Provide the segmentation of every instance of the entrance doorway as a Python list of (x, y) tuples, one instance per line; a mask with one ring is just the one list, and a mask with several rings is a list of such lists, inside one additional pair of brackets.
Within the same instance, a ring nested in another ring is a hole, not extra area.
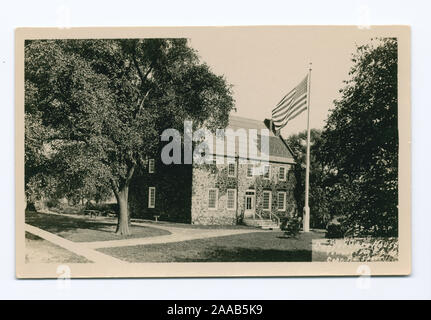
[(253, 190), (247, 190), (245, 196), (245, 207), (244, 218), (247, 219), (253, 218), (254, 220), (255, 214), (255, 191)]

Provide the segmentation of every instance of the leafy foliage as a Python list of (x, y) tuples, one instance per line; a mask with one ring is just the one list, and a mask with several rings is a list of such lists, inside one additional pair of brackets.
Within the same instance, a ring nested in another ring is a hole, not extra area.
[(296, 216), (286, 216), (281, 219), (280, 229), (284, 232), (286, 237), (295, 237), (299, 234), (301, 226), (301, 222), (299, 218)]
[(341, 90), (342, 98), (334, 102), (335, 106), (328, 119), (322, 135), (321, 156), (327, 171), (326, 185), (328, 186), (328, 195), (330, 199), (330, 211), (335, 215), (344, 215), (343, 225), (350, 235), (398, 236), (398, 144), (397, 107), (397, 39), (386, 38), (376, 39), (367, 45), (359, 46), (352, 60), (354, 64), (350, 72), (351, 79), (345, 82), (345, 87)]
[[(321, 130), (311, 129), (310, 134), (310, 139), (311, 143), (310, 150), (310, 189), (309, 202), (311, 215), (310, 216), (310, 226), (316, 228), (324, 228), (331, 217), (329, 209), (329, 205), (325, 185), (325, 177), (326, 173), (320, 156), (322, 140)], [(305, 131), (292, 135), (286, 140), (292, 150), (297, 164), (294, 169), (296, 179), (296, 183), (294, 193), (298, 208), (303, 208), (305, 200), (304, 198), (305, 182), (306, 154), (307, 132)]]
[[(189, 47), (186, 39), (122, 39), (102, 40), (37, 40), (27, 41), (25, 47), (25, 89), (26, 145), (29, 155), (26, 159), (26, 177), (34, 179), (50, 176), (66, 188), (62, 191), (70, 196), (74, 191), (80, 194), (104, 197), (111, 187), (120, 205), (120, 217), (127, 216), (128, 188), (136, 170), (146, 166), (148, 157), (154, 156), (159, 149), (160, 133), (167, 128), (181, 129), (184, 119), (193, 120), (195, 127), (205, 125), (210, 129), (227, 126), (229, 112), (234, 107), (231, 89), (223, 77), (213, 74), (207, 65), (200, 62), (195, 51)], [(37, 165), (39, 157), (49, 161)], [(128, 233), (126, 226), (124, 233)]]
[(352, 253), (351, 261), (362, 261), (360, 262), (369, 261), (383, 261), (390, 262), (398, 260), (399, 245), (398, 238), (388, 237), (390, 238), (364, 239), (353, 239), (349, 242), (357, 242), (361, 244), (361, 248)]
[(338, 221), (331, 221), (327, 224), (326, 228), (327, 232), (326, 231), (325, 237), (330, 239), (337, 238), (343, 238), (345, 234), (346, 230), (344, 230), (343, 225)]
[(333, 262), (392, 262), (398, 260), (399, 248), (398, 237), (386, 237), (382, 238), (376, 237), (360, 237), (358, 238), (328, 239), (324, 242), (324, 246), (326, 252), (323, 256), (322, 261)]

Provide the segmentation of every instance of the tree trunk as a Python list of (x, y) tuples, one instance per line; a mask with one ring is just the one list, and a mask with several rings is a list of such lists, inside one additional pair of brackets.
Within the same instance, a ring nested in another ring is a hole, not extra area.
[(112, 188), (116, 197), (119, 208), (118, 222), (117, 226), (116, 233), (123, 236), (131, 236), (131, 224), (129, 215), (128, 204), (128, 197), (129, 185), (134, 173), (136, 163), (129, 168), (127, 176), (124, 182), (120, 184), (111, 179)]
[(119, 207), (118, 224), (117, 222), (116, 234), (122, 235), (123, 236), (127, 236), (131, 235), (130, 221), (129, 217), (128, 202), (128, 186), (124, 186), (116, 195), (117, 201)]

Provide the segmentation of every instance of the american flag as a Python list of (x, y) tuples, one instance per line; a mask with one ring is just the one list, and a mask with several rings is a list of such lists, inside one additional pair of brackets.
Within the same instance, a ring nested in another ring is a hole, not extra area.
[(288, 122), (296, 117), (300, 114), (307, 109), (307, 91), (308, 75), (293, 89), (287, 94), (281, 100), (272, 111), (272, 121), (274, 129), (278, 133)]

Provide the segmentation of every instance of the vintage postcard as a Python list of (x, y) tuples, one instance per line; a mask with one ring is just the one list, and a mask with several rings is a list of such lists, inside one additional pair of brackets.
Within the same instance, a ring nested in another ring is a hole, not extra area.
[(16, 273), (18, 278), (188, 277), (342, 276), (407, 275), (411, 273), (410, 28), (405, 26), (245, 26), (225, 27), (56, 28), (17, 28), (16, 33)]

